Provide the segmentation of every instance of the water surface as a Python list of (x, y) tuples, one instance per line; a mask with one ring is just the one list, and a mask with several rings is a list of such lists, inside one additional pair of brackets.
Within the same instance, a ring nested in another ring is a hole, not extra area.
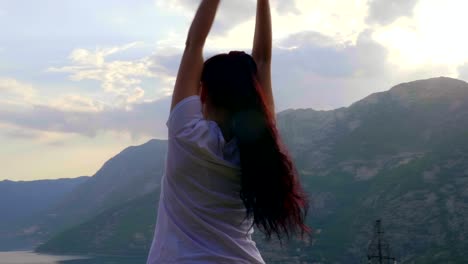
[(0, 264), (145, 264), (145, 258), (127, 257), (101, 257), (79, 256), (74, 256), (38, 254), (30, 251), (14, 251), (10, 252), (0, 252)]

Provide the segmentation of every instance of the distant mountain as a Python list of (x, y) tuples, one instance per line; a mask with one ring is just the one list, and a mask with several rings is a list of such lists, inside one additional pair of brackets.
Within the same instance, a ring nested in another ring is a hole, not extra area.
[(152, 191), (159, 185), (163, 169), (164, 160), (168, 142), (159, 140), (151, 140), (145, 144), (137, 147), (129, 147), (105, 163), (99, 171), (92, 177), (84, 181), (72, 191), (61, 197), (52, 205), (28, 218), (24, 219), (15, 225), (10, 225), (6, 231), (9, 236), (0, 236), (0, 250), (4, 244), (8, 248), (18, 249), (10, 246), (13, 238), (21, 242), (21, 248), (30, 249), (59, 231), (76, 225), (112, 207), (126, 202)]
[[(21, 222), (55, 205), (66, 195), (75, 189), (79, 185), (86, 181), (90, 177), (79, 177), (72, 179), (42, 180), (34, 181), (21, 181), (17, 182), (8, 180), (0, 181), (0, 209), (1, 215), (0, 219), (0, 250), (4, 250), (14, 248), (16, 243), (9, 238), (5, 241), (1, 239), (7, 237), (6, 233), (10, 231), (12, 227), (17, 225)], [(27, 233), (28, 229), (23, 231)], [(33, 229), (29, 229), (31, 232)], [(22, 242), (18, 242), (20, 245)]]
[[(374, 219), (382, 219), (386, 234), (396, 257), (404, 263), (464, 263), (468, 256), (468, 167), (468, 84), (459, 80), (441, 77), (397, 85), (388, 91), (371, 95), (349, 107), (328, 111), (317, 111), (309, 109), (289, 110), (278, 114), (278, 125), (282, 136), (293, 156), (306, 189), (311, 194), (312, 204), (308, 221), (315, 233), (304, 241), (291, 241), (282, 250), (277, 242), (265, 243), (256, 232), (256, 241), (268, 263), (364, 263), (367, 247), (372, 235)], [(156, 185), (145, 197), (132, 188), (126, 191), (135, 193), (133, 201), (114, 203), (101, 213), (68, 230), (60, 233), (39, 247), (39, 251), (62, 253), (114, 253), (146, 255), (154, 227), (156, 203), (159, 192)], [(128, 171), (123, 177), (130, 179), (134, 178), (133, 171)], [(147, 155), (156, 156), (163, 154), (154, 152)], [(115, 166), (124, 167), (129, 165), (116, 163)], [(75, 203), (80, 204), (78, 197)]]
[(45, 244), (38, 247), (36, 251), (51, 252), (77, 252), (89, 254), (101, 254), (127, 256), (139, 256), (144, 255), (149, 249), (152, 239), (152, 234), (154, 229), (157, 204), (159, 200), (159, 192), (152, 192), (105, 211), (96, 216), (92, 219), (67, 230), (59, 234)]
[(165, 155), (167, 151), (167, 142), (160, 140), (152, 140), (138, 147), (129, 147), (105, 163), (99, 171), (92, 177), (62, 199), (58, 205), (48, 210), (48, 216), (45, 220), (45, 222), (57, 225), (78, 223), (84, 219), (91, 217), (111, 207), (116, 206), (153, 191), (159, 186), (164, 167)]

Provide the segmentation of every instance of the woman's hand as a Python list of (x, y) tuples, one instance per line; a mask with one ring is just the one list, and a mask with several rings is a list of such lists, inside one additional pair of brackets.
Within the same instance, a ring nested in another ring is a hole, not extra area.
[(220, 0), (203, 0), (199, 7), (189, 30), (186, 42), (186, 46), (182, 58), (179, 68), (172, 98), (171, 111), (177, 103), (187, 97), (199, 94), (201, 73), (203, 69), (203, 49), (205, 42), (213, 23)]

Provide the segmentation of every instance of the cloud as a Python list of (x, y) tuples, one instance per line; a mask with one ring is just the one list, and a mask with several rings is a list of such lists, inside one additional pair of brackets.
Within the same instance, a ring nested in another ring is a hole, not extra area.
[(442, 1), (430, 0), (425, 1), (418, 1), (413, 10), (413, 15), (410, 17), (399, 17), (390, 24), (379, 26), (375, 26), (373, 37), (377, 42), (385, 46), (389, 51), (389, 62), (409, 70), (424, 66), (431, 67), (448, 66), (452, 66), (452, 74), (456, 74), (456, 67), (468, 60), (468, 55), (466, 47), (468, 46), (468, 35), (462, 33), (466, 31), (464, 24), (459, 22), (465, 19), (468, 6), (468, 1), (450, 0)]
[[(5, 109), (30, 109), (36, 105), (45, 105), (62, 110), (80, 112), (93, 112), (100, 111), (109, 106), (105, 104), (105, 103), (82, 94), (67, 94), (57, 95), (56, 97), (46, 96), (40, 92), (43, 88), (39, 88), (27, 83), (12, 78), (4, 77), (0, 79), (0, 108)], [(140, 98), (145, 91), (138, 91), (131, 98), (134, 103), (136, 98)]]
[(65, 111), (80, 112), (98, 112), (103, 110), (106, 106), (104, 103), (99, 101), (92, 98), (81, 95), (75, 94), (65, 94), (67, 95), (62, 95), (56, 98), (51, 98), (47, 105), (53, 108)]
[(327, 47), (331, 47), (339, 45), (335, 40), (328, 36), (326, 36), (318, 32), (312, 31), (304, 31), (299, 33), (293, 34), (282, 40), (277, 43), (278, 46), (287, 49), (294, 49), (302, 47), (309, 45), (326, 48)]
[[(309, 31), (297, 33), (278, 41), (273, 54), (273, 87), (276, 100), (277, 111), (299, 107), (321, 109), (332, 109), (350, 104), (374, 92), (386, 90), (400, 82), (441, 75), (448, 70), (443, 68), (421, 68), (411, 71), (402, 71), (387, 62), (388, 53), (385, 47), (376, 42), (372, 37), (372, 31), (361, 32), (355, 43), (341, 43), (330, 37), (317, 32)], [(125, 95), (126, 107), (116, 107), (102, 102), (92, 97), (73, 94), (67, 94), (41, 104), (35, 103), (28, 109), (11, 107), (0, 110), (0, 122), (10, 124), (28, 130), (64, 134), (77, 134), (89, 137), (94, 137), (103, 131), (108, 132), (127, 133), (135, 137), (145, 136), (161, 138), (166, 138), (167, 131), (165, 125), (169, 113), (170, 95), (180, 57), (180, 49), (167, 52), (161, 50), (143, 59), (148, 62), (145, 71), (156, 72), (165, 88), (161, 88), (157, 100), (144, 100), (145, 92), (136, 86)], [(105, 59), (101, 67), (109, 63)]]
[(127, 50), (136, 47), (141, 43), (137, 42), (133, 42), (122, 46), (117, 46), (109, 48), (100, 49), (100, 48), (96, 49), (94, 52), (89, 50), (80, 48), (73, 50), (69, 57), (72, 61), (80, 65), (96, 66), (97, 67), (104, 65), (104, 60), (107, 56)]
[[(155, 53), (136, 60), (109, 60), (109, 56), (128, 49), (134, 47), (134, 44), (102, 49), (98, 48), (94, 51), (83, 49), (75, 49), (69, 56), (72, 65), (55, 68), (49, 68), (47, 72), (64, 72), (68, 74), (70, 79), (75, 81), (90, 80), (99, 81), (104, 92), (114, 95), (114, 99), (118, 104), (108, 100), (109, 96), (103, 95), (95, 91), (87, 94), (71, 93), (60, 94), (54, 97), (39, 93), (40, 89), (12, 78), (0, 78), (0, 95), (2, 95), (0, 110), (0, 124), (8, 124), (19, 128), (5, 134), (10, 138), (37, 139), (44, 133), (77, 134), (89, 137), (94, 137), (101, 131), (111, 131), (128, 133), (135, 137), (145, 136), (166, 138), (166, 131), (165, 122), (168, 115), (170, 98), (181, 54), (180, 50), (167, 51), (163, 49)], [(157, 79), (158, 86), (147, 97), (145, 90), (139, 86), (152, 81), (147, 78)], [(33, 132), (23, 133), (22, 129)], [(28, 102), (22, 99), (28, 97)]]
[(332, 39), (317, 32), (303, 32), (293, 35), (279, 43), (279, 47), (284, 47), (284, 49), (277, 49), (275, 54), (276, 60), (275, 65), (282, 67), (289, 71), (313, 73), (326, 77), (337, 78), (343, 78), (357, 76), (365, 76), (374, 75), (384, 71), (384, 67), (387, 55), (384, 47), (374, 42), (371, 38), (371, 32), (367, 31), (362, 33), (355, 44), (343, 44), (337, 43)]
[[(347, 89), (347, 81), (358, 78), (363, 84), (366, 79), (376, 78), (384, 70), (385, 50), (369, 38), (370, 33), (362, 34), (355, 45), (351, 44), (345, 45), (337, 43), (331, 38), (316, 32), (301, 32), (279, 42), (280, 46), (288, 47), (287, 49), (279, 47), (274, 50), (273, 73), (275, 94), (278, 98), (277, 106), (279, 111), (291, 107), (300, 107), (333, 108), (344, 103), (345, 99), (336, 95)], [(149, 65), (145, 70), (155, 72), (164, 77), (164, 82), (167, 87), (161, 99), (145, 102), (140, 101), (145, 91), (136, 89), (133, 94), (128, 93), (126, 107), (113, 107), (90, 97), (75, 95), (63, 95), (44, 104), (35, 104), (30, 108), (25, 110), (12, 108), (0, 110), (0, 122), (5, 122), (25, 129), (61, 133), (71, 133), (94, 137), (101, 131), (127, 132), (135, 136), (143, 135), (166, 138), (166, 129), (165, 124), (169, 110), (170, 94), (180, 58), (180, 51), (165, 52), (160, 51), (145, 59)], [(102, 67), (108, 63), (104, 60)], [(100, 60), (91, 60), (96, 63)], [(74, 74), (83, 74), (79, 71)]]
[(368, 28), (365, 21), (368, 13), (368, 6), (367, 1), (358, 0), (360, 1), (339, 0), (335, 1), (323, 0), (317, 0), (313, 1), (295, 1), (296, 8), (300, 11), (299, 15), (290, 14), (286, 15), (274, 15), (273, 19), (275, 30), (279, 29), (287, 34), (296, 33), (313, 30), (327, 36), (331, 37), (341, 43), (345, 43), (350, 42), (354, 43), (359, 35)]
[(94, 80), (100, 82), (102, 89), (106, 92), (114, 95), (118, 105), (124, 105), (138, 101), (144, 97), (144, 91), (141, 86), (144, 78), (155, 78), (159, 76), (157, 70), (162, 70), (161, 74), (164, 79), (164, 70), (156, 64), (148, 57), (132, 60), (108, 60), (109, 56), (138, 46), (138, 43), (130, 43), (130, 44), (108, 48), (98, 48), (94, 51), (81, 48), (73, 50), (69, 57), (73, 65), (58, 67), (51, 67), (46, 71), (56, 73), (67, 73), (72, 81)]
[(47, 131), (43, 131), (29, 128), (29, 129), (11, 124), (0, 123), (0, 138), (7, 139), (11, 142), (11, 141), (15, 141), (20, 142), (28, 141), (28, 145), (32, 142), (53, 146), (63, 145), (71, 136), (66, 134), (55, 132)]
[(5, 132), (4, 133), (5, 136), (12, 139), (16, 139), (25, 140), (23, 139), (29, 140), (33, 140), (40, 139), (41, 137), (41, 133), (33, 130), (26, 130), (18, 128), (17, 128), (13, 130), (9, 130)]
[(32, 85), (24, 83), (19, 82), (15, 79), (11, 78), (0, 77), (0, 101), (8, 101), (13, 100), (18, 101), (24, 103), (30, 102), (31, 100), (37, 93), (36, 89), (34, 89)]
[(286, 1), (288, 0), (276, 0), (272, 1), (272, 7), (276, 9), (278, 13), (282, 15), (290, 14), (298, 15), (300, 14), (300, 10), (298, 8), (296, 4), (296, 1), (292, 0)]
[[(367, 1), (350, 1), (346, 0), (330, 1), (326, 0), (306, 1), (278, 1), (272, 2), (273, 39), (275, 43), (280, 40), (286, 38), (290, 35), (308, 31), (312, 29), (322, 35), (330, 37), (336, 42), (344, 44), (349, 43), (355, 43), (359, 35), (369, 27), (365, 22), (367, 15)], [(250, 49), (252, 46), (252, 41), (254, 34), (255, 20), (253, 17), (238, 24), (221, 36), (216, 35), (209, 38), (207, 44), (210, 49)]]
[[(213, 34), (223, 34), (230, 29), (243, 22), (252, 18), (255, 14), (255, 9), (256, 5), (254, 0), (244, 0), (242, 1), (224, 1), (220, 4), (213, 30)], [(169, 8), (181, 11), (190, 19), (192, 19), (200, 3), (200, 0), (156, 0), (155, 3), (160, 8)]]
[(373, 93), (386, 90), (400, 83), (440, 76), (453, 76), (451, 65), (425, 64), (409, 69), (401, 65), (395, 64), (389, 61), (390, 53), (386, 47), (374, 40), (373, 31), (367, 30), (360, 34), (355, 43), (340, 43), (330, 37), (317, 32), (308, 31), (292, 35), (278, 42), (273, 54), (273, 87), (276, 100), (277, 112), (289, 108), (313, 108), (319, 110), (329, 110), (348, 105)]
[[(409, 70), (388, 59), (394, 54), (391, 45), (374, 36), (399, 28), (411, 30), (417, 21), (427, 21), (420, 17), (414, 18), (397, 19), (385, 26), (380, 24), (388, 18), (383, 17), (371, 27), (365, 24), (368, 10), (365, 1), (342, 1), (338, 4), (323, 0), (311, 1), (278, 1), (272, 1), (275, 30), (273, 73), (273, 82), (278, 111), (293, 107), (312, 107), (318, 109), (331, 109), (349, 104), (371, 93), (387, 89), (400, 82), (422, 78), (443, 75), (448, 72), (446, 67), (422, 64)], [(30, 130), (70, 134), (77, 134), (93, 137), (101, 131), (127, 132), (135, 136), (144, 135), (155, 137), (165, 137), (166, 129), (164, 125), (168, 114), (169, 103), (182, 50), (178, 48), (168, 48), (166, 43), (158, 46), (153, 54), (131, 59), (122, 59), (122, 53), (139, 47), (140, 43), (134, 42), (125, 45), (91, 49), (79, 48), (70, 51), (68, 65), (48, 68), (50, 73), (65, 73), (68, 78), (76, 82), (90, 80), (96, 81), (107, 95), (99, 97), (94, 95), (66, 94), (47, 100), (33, 100), (28, 109), (0, 107), (0, 121)], [(253, 29), (254, 1), (249, 0), (241, 3), (233, 1), (223, 2), (218, 18), (222, 27), (229, 28), (224, 35), (215, 36), (210, 47), (210, 53), (245, 42), (250, 47)], [(6, 78), (0, 80), (0, 93), (24, 97), (37, 91), (31, 86)], [(199, 2), (193, 0), (157, 1), (158, 5), (183, 10), (191, 19)], [(375, 19), (386, 3), (376, 0), (369, 5), (372, 14), (366, 20)], [(156, 81), (154, 91), (145, 90), (145, 84)], [(426, 14), (419, 4), (414, 14)], [(459, 67), (460, 76), (467, 76), (465, 67)], [(399, 7), (390, 13), (396, 14), (403, 4), (395, 2)], [(112, 94), (114, 101), (102, 102)], [(427, 28), (418, 24), (425, 33)], [(401, 42), (406, 38), (395, 38)]]
[[(307, 1), (285, 0), (272, 0), (271, 3), (272, 10), (271, 10), (275, 36), (283, 37), (289, 34), (303, 31), (313, 29), (321, 33), (339, 38), (344, 41), (354, 41), (357, 35), (366, 28), (365, 21), (367, 14), (367, 1), (353, 1), (345, 0), (331, 1), (325, 0)], [(255, 23), (256, 7), (256, 0), (244, 0), (242, 1), (221, 1), (219, 8), (209, 40), (212, 38), (222, 38), (225, 40), (219, 40), (215, 42), (218, 47), (224, 47), (229, 45), (222, 45), (227, 44), (246, 47), (245, 43), (251, 45)], [(155, 0), (156, 4), (158, 8), (168, 8), (182, 13), (187, 18), (187, 28), (183, 30), (185, 34), (200, 2), (199, 0)]]
[(468, 62), (458, 67), (458, 78), (463, 80), (468, 81)]
[(134, 103), (138, 101), (142, 98), (144, 97), (145, 91), (142, 89), (138, 87), (134, 89), (133, 93), (129, 95), (129, 96), (124, 99), (126, 99), (126, 103), (129, 104)]
[(129, 133), (135, 137), (144, 136), (149, 136), (163, 138), (167, 137), (166, 132), (165, 123), (169, 113), (170, 97), (155, 101), (132, 104), (130, 109), (112, 108), (106, 108), (100, 111), (81, 111), (62, 109), (46, 105), (36, 105), (31, 109), (0, 109), (0, 123), (5, 123), (28, 130), (68, 134), (78, 134), (90, 137), (95, 137), (101, 131), (105, 131), (124, 132)]
[(392, 1), (384, 0), (372, 0), (369, 4), (369, 14), (366, 20), (371, 23), (376, 23), (384, 25), (391, 23), (401, 16), (411, 16), (414, 8), (418, 0), (390, 0)]
[(283, 110), (287, 108), (298, 108), (333, 109), (348, 104), (365, 96), (370, 89), (386, 89), (385, 84), (375, 87), (377, 80), (385, 80), (387, 72), (386, 58), (387, 52), (385, 48), (371, 39), (371, 32), (367, 31), (360, 34), (355, 44), (339, 44), (331, 38), (317, 32), (308, 31), (295, 34), (279, 42), (279, 48), (274, 49), (273, 64), (273, 82), (274, 92), (277, 99), (277, 110)]

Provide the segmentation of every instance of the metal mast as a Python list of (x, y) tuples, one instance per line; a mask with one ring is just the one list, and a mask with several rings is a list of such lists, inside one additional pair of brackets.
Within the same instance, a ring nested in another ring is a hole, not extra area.
[(389, 264), (391, 263), (396, 264), (397, 262), (395, 258), (390, 256), (390, 246), (384, 238), (384, 233), (381, 226), (381, 220), (376, 220), (374, 227), (374, 235), (368, 249), (367, 259), (369, 264), (377, 263), (380, 264)]

